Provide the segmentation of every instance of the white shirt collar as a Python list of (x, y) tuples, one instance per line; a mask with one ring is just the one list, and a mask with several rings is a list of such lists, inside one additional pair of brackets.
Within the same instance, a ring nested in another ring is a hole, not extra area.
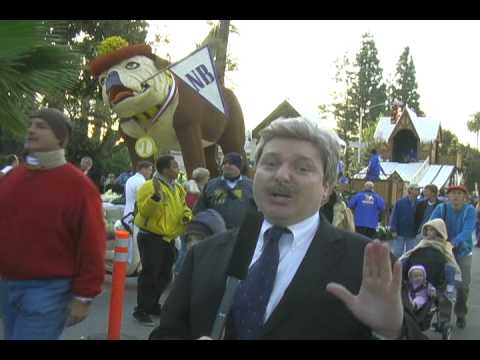
[(137, 173), (136, 171), (135, 176), (140, 177), (146, 180), (144, 175), (142, 173), (138, 172)]
[(238, 179), (234, 180), (230, 180), (226, 178), (222, 175), (222, 177), (226, 185), (231, 189), (235, 188), (238, 183), (238, 182), (242, 180), (242, 176), (240, 174), (240, 177)]
[[(319, 212), (317, 212), (310, 217), (300, 222), (293, 225), (288, 226), (288, 229), (292, 232), (293, 236), (293, 246), (297, 246), (309, 239), (309, 235), (316, 232), (320, 223), (320, 219)], [(265, 232), (273, 226), (267, 219), (264, 219), (260, 232), (260, 237), (263, 243), (263, 239)]]
[(222, 175), (223, 180), (227, 182), (232, 184), (236, 184), (238, 181), (242, 180), (242, 175), (240, 175), (237, 179), (233, 180), (228, 179)]

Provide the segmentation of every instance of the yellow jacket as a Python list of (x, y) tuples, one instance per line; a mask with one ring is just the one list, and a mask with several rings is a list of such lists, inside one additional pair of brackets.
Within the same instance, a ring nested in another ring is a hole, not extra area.
[(176, 183), (173, 189), (161, 180), (162, 195), (162, 199), (158, 201), (153, 200), (154, 189), (152, 180), (147, 180), (139, 189), (137, 193), (136, 202), (138, 210), (134, 220), (134, 222), (139, 228), (161, 236), (168, 242), (183, 234), (186, 224), (192, 220), (192, 212), (185, 202), (186, 193), (182, 186)]

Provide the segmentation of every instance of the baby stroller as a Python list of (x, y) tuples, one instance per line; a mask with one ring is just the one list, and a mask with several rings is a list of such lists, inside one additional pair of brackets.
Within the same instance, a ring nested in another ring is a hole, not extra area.
[[(402, 296), (403, 301), (410, 310), (422, 331), (426, 331), (432, 328), (436, 332), (441, 333), (443, 341), (451, 339), (453, 327), (451, 323), (454, 301), (454, 295), (452, 299), (451, 293), (447, 294), (447, 283), (445, 273), (446, 258), (438, 249), (427, 247), (416, 249), (403, 263), (403, 278), (405, 283), (403, 287)], [(419, 308), (415, 308), (412, 303), (409, 294), (410, 290), (408, 273), (411, 268), (420, 265), (425, 269), (427, 284), (430, 283), (436, 290), (434, 294), (429, 294), (428, 298), (425, 304)]]

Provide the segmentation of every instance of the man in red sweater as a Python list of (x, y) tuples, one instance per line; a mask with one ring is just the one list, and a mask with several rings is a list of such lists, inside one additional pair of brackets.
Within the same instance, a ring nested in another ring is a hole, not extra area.
[(76, 167), (66, 162), (64, 149), (71, 134), (71, 127), (68, 119), (60, 110), (45, 108), (32, 114), (25, 144), (26, 155), (22, 164), (0, 183), (0, 292), (0, 307), (2, 311), (6, 339), (58, 339), (65, 328), (79, 322), (87, 317), (91, 300), (100, 293), (104, 277), (105, 229), (99, 192), (91, 181)]

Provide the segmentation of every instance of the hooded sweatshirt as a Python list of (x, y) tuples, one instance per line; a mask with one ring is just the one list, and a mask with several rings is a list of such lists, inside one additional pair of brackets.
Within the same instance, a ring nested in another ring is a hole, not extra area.
[(431, 215), (431, 219), (439, 218), (444, 220), (447, 228), (449, 241), (451, 242), (456, 250), (456, 255), (459, 257), (467, 256), (472, 254), (473, 244), (472, 236), (475, 226), (475, 210), (473, 206), (469, 204), (465, 204), (461, 209), (455, 210), (450, 203), (445, 203), (436, 207)]
[[(422, 229), (422, 233), (424, 237), (426, 236), (426, 228), (429, 226), (434, 228), (440, 236), (441, 240), (428, 240), (424, 238), (417, 245), (417, 246), (407, 252), (399, 259), (402, 263), (416, 251), (421, 248), (432, 247), (439, 250), (445, 257), (448, 266), (452, 269), (454, 269), (454, 275), (458, 280), (461, 275), (461, 272), (453, 254), (453, 249), (451, 243), (447, 241), (448, 239), (448, 235), (445, 223), (442, 219), (433, 219), (423, 225)], [(454, 280), (448, 273), (447, 276), (447, 280), (450, 284)]]

